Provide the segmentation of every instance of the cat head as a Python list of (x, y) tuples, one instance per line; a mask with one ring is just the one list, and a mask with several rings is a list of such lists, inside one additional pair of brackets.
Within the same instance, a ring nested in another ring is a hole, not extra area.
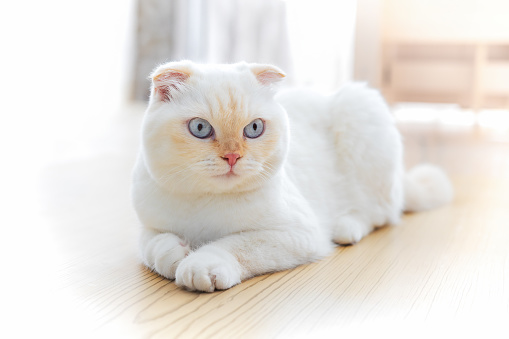
[(256, 189), (271, 179), (281, 167), (285, 159), (288, 147), (289, 130), (286, 112), (274, 99), (273, 85), (284, 78), (284, 73), (274, 66), (242, 63), (227, 65), (201, 65), (183, 61), (167, 63), (157, 68), (151, 75), (152, 87), (150, 100), (143, 124), (142, 151), (143, 159), (153, 179), (167, 190), (182, 193), (233, 193)]

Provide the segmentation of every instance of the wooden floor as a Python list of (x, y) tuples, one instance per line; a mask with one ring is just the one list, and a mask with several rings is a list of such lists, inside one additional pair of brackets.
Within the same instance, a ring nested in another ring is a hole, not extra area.
[(317, 263), (254, 278), (226, 291), (207, 294), (187, 292), (144, 268), (137, 257), (137, 221), (129, 200), (130, 171), (135, 158), (141, 108), (135, 107), (113, 121), (111, 129), (100, 138), (93, 140), (74, 153), (72, 149), (46, 164), (35, 181), (36, 192), (32, 210), (12, 211), (21, 225), (12, 236), (2, 239), (7, 254), (2, 296), (3, 327), (21, 337), (55, 337), (76, 338), (301, 338), (377, 337), (384, 336), (411, 338), (426, 337), (458, 337), (462, 335), (480, 335), (484, 338), (509, 337), (509, 132), (484, 130), (477, 127), (449, 127), (438, 124), (400, 124), (406, 147), (406, 161), (409, 166), (424, 161), (442, 165), (451, 176), (456, 192), (452, 205), (426, 213), (406, 215), (401, 225), (380, 229), (354, 246), (336, 248), (334, 255)]

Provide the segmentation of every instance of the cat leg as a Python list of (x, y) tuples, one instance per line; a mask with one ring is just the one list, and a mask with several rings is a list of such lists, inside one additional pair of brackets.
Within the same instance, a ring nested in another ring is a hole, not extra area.
[(229, 288), (245, 280), (257, 275), (292, 268), (302, 264), (314, 261), (330, 253), (333, 244), (323, 236), (291, 229), (287, 231), (279, 231), (269, 230), (244, 232), (228, 236), (200, 248), (181, 261), (176, 273), (176, 284), (191, 290), (210, 292)]
[(333, 228), (332, 233), (332, 237), (334, 242), (341, 245), (355, 244), (363, 238), (374, 230), (374, 226), (370, 223), (363, 220), (359, 217), (352, 214), (347, 214), (339, 218)]
[(145, 265), (159, 274), (169, 279), (175, 279), (175, 273), (177, 268), (180, 263), (190, 252), (190, 248), (188, 244), (176, 235), (172, 233), (162, 233), (145, 229), (142, 232), (140, 239), (140, 243), (142, 259)]

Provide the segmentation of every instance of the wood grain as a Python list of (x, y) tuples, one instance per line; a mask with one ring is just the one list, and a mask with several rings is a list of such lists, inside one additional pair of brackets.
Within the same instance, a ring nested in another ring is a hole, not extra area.
[[(333, 255), (319, 262), (289, 270), (256, 277), (226, 291), (208, 294), (188, 292), (144, 268), (137, 257), (137, 221), (129, 202), (129, 179), (136, 152), (140, 114), (131, 114), (116, 124), (108, 138), (86, 156), (56, 161), (44, 168), (37, 181), (38, 207), (18, 234), (22, 238), (32, 238), (27, 256), (20, 258), (4, 290), (9, 296), (4, 304), (4, 318), (21, 337), (40, 336), (44, 333), (57, 337), (154, 338), (273, 338), (363, 336), (422, 337), (432, 335), (436, 337), (481, 334), (485, 337), (506, 337), (509, 333), (506, 325), (509, 317), (509, 137), (476, 128), (450, 129), (437, 125), (400, 125), (405, 138), (407, 165), (426, 161), (440, 164), (450, 173), (456, 192), (455, 202), (445, 207), (425, 213), (405, 215), (400, 225), (380, 229), (353, 246), (338, 247)], [(31, 263), (32, 270), (23, 269), (25, 263)]]

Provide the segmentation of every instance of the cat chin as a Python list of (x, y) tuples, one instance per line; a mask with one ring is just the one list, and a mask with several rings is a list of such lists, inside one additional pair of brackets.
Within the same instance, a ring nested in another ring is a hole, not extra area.
[(232, 179), (236, 177), (240, 177), (237, 173), (231, 172), (226, 172), (228, 173), (214, 176), (214, 178), (223, 178), (228, 180), (228, 179), (232, 178)]
[(252, 177), (236, 173), (228, 172), (228, 173), (211, 177), (209, 181), (210, 187), (210, 193), (239, 193), (253, 190), (257, 189), (262, 185), (256, 180), (252, 180)]
[(216, 175), (212, 177), (212, 181), (214, 182), (214, 186), (215, 186), (220, 189), (232, 189), (242, 184), (243, 182), (244, 177), (236, 173), (232, 172), (228, 172), (220, 175)]

